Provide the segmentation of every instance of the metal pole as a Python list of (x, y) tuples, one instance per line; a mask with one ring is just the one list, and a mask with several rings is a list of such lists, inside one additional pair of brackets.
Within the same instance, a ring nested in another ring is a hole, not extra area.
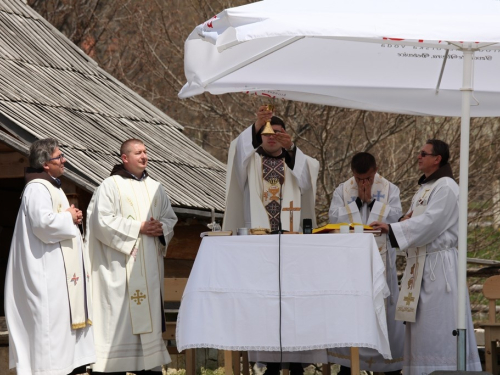
[(467, 231), (468, 195), (469, 144), (470, 122), (470, 103), (472, 88), (472, 72), (473, 52), (470, 43), (463, 50), (463, 84), (461, 89), (462, 93), (461, 132), (460, 155), (460, 175), (459, 198), (459, 222), (458, 255), (458, 323), (457, 327), (458, 331), (457, 342), (457, 371), (466, 371), (466, 299), (467, 281), (466, 277), (467, 257)]

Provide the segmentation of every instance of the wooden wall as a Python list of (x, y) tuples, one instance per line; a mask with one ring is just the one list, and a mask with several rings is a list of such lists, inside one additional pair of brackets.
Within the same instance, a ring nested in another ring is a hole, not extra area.
[[(20, 199), (24, 185), (24, 168), (28, 166), (27, 158), (8, 146), (0, 142), (0, 193), (1, 197), (0, 234), (0, 316), (4, 316), (4, 294), (5, 274), (13, 232), (20, 204)], [(197, 218), (192, 215), (181, 214), (174, 230), (174, 236), (168, 248), (165, 263), (165, 277), (188, 277), (201, 242), (200, 233), (209, 230), (206, 226), (210, 219)], [(92, 195), (64, 177), (61, 178), (63, 188), (68, 197), (69, 201), (85, 213)]]

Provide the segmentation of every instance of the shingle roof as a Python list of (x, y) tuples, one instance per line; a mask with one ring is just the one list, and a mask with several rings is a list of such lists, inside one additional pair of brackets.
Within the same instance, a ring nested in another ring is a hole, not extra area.
[[(145, 142), (150, 160), (148, 171), (153, 178), (161, 182), (166, 189), (174, 206), (201, 209), (215, 208), (218, 212), (224, 209), (226, 166), (190, 140), (181, 132), (182, 126), (104, 71), (91, 59), (33, 10), (18, 0), (0, 0), (0, 126), (16, 136), (26, 146), (37, 139), (54, 136), (61, 144), (61, 148), (68, 157), (67, 168), (72, 172), (67, 176), (91, 192), (108, 175), (113, 165), (119, 162), (118, 152), (121, 142), (129, 138), (139, 138)], [(26, 149), (19, 144), (17, 149), (25, 154)]]

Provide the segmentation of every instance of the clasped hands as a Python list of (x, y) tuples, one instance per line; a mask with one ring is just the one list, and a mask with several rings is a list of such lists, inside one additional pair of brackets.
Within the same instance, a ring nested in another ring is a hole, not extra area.
[(153, 237), (157, 237), (161, 235), (163, 235), (163, 230), (161, 221), (155, 220), (152, 216), (149, 221), (145, 221), (141, 223), (140, 232), (142, 234)]
[(74, 204), (72, 204), (66, 211), (71, 213), (72, 219), (74, 223), (74, 224), (78, 225), (82, 223), (83, 217), (83, 212), (74, 206)]
[(358, 187), (358, 197), (360, 198), (362, 202), (371, 203), (372, 199), (371, 191), (374, 180), (373, 176), (365, 179), (360, 179), (357, 181)]

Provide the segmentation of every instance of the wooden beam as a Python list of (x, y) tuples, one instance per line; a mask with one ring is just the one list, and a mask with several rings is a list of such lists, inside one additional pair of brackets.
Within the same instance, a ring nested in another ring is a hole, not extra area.
[(4, 152), (0, 154), (0, 178), (20, 178), (24, 177), (24, 169), (29, 166), (29, 162), (27, 157), (18, 152)]

